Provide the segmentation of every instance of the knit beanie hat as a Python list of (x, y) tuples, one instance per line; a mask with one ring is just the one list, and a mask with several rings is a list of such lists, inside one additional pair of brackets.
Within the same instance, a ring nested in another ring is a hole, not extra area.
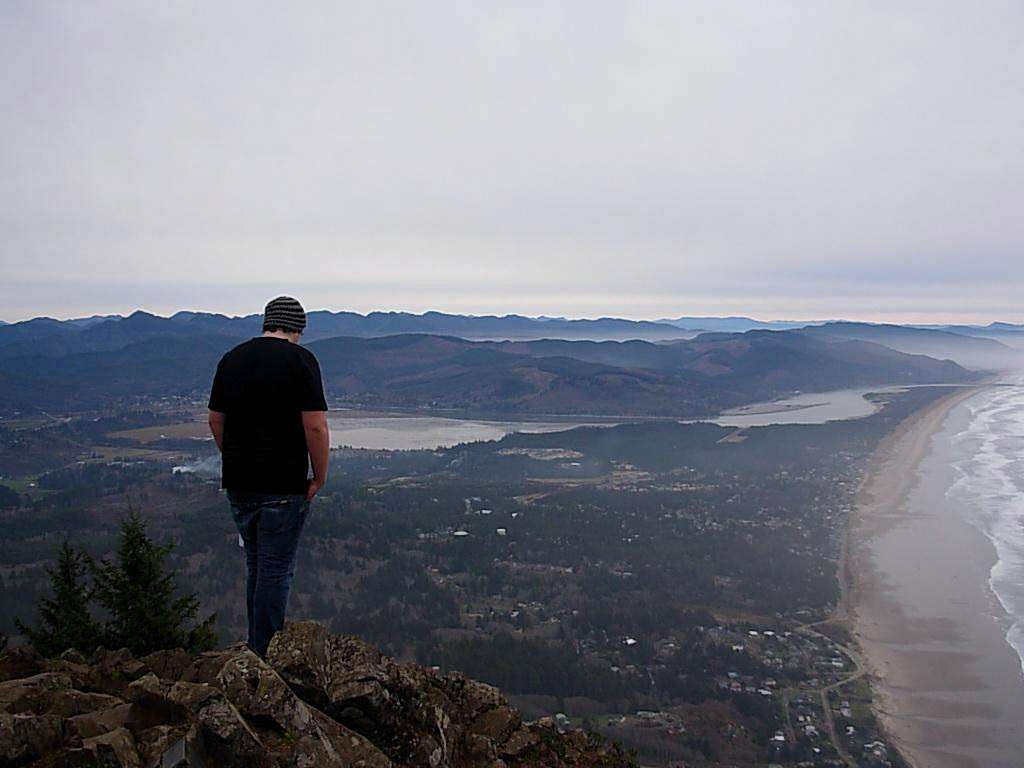
[(266, 305), (263, 322), (263, 330), (270, 328), (279, 328), (287, 332), (302, 332), (306, 326), (306, 315), (302, 306), (296, 299), (286, 296), (281, 296), (272, 300)]

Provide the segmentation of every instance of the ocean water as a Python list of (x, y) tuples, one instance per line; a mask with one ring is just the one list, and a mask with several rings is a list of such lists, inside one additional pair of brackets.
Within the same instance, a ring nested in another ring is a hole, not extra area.
[(952, 482), (945, 496), (967, 521), (979, 529), (993, 545), (998, 559), (990, 570), (989, 585), (1006, 615), (994, 617), (1004, 624), (1007, 640), (1016, 652), (1024, 669), (1024, 374), (1007, 379), (1003, 384), (983, 391), (964, 403), (970, 415), (965, 428), (953, 437)]

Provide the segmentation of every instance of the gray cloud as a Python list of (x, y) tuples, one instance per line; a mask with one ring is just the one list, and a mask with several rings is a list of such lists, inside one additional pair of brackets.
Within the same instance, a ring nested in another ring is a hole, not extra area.
[(453, 3), (136, 3), (6, 3), (0, 11), (0, 225), (0, 298), (5, 318), (184, 307), (247, 313), (284, 287), (301, 294), (309, 307), (635, 315), (751, 312), (765, 316), (975, 320), (1024, 319), (1024, 218), (1020, 214), (1024, 176), (1024, 8), (1018, 3)]

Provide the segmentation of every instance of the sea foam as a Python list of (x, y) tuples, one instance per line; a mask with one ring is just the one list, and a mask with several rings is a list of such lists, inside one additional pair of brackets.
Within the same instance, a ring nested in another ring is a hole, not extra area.
[(953, 481), (946, 496), (966, 520), (982, 531), (995, 548), (997, 560), (990, 570), (989, 586), (1006, 615), (995, 617), (1006, 624), (1006, 639), (1019, 656), (1024, 673), (1024, 375), (982, 392), (965, 402), (969, 417), (966, 427), (953, 438)]

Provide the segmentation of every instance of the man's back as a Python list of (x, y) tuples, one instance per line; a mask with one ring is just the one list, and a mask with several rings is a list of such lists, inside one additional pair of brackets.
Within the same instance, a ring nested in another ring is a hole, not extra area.
[[(215, 375), (209, 403), (210, 430), (223, 456), (223, 484), (245, 554), (248, 646), (261, 656), (265, 656), (272, 636), (283, 627), (300, 538), (312, 502), (326, 482), (329, 466), (329, 433), (320, 370), (314, 355), (298, 344), (306, 325), (306, 313), (294, 297), (280, 296), (267, 303), (263, 318), (263, 336), (242, 343), (222, 357)], [(313, 465), (313, 478), (307, 481), (310, 460)]]
[(302, 419), (302, 411), (327, 411), (319, 366), (313, 354), (299, 345), (282, 338), (263, 336), (244, 342), (224, 355), (217, 368), (208, 408), (226, 414), (223, 441), (223, 486), (230, 491), (276, 494), (304, 494), (307, 488), (308, 454)]

